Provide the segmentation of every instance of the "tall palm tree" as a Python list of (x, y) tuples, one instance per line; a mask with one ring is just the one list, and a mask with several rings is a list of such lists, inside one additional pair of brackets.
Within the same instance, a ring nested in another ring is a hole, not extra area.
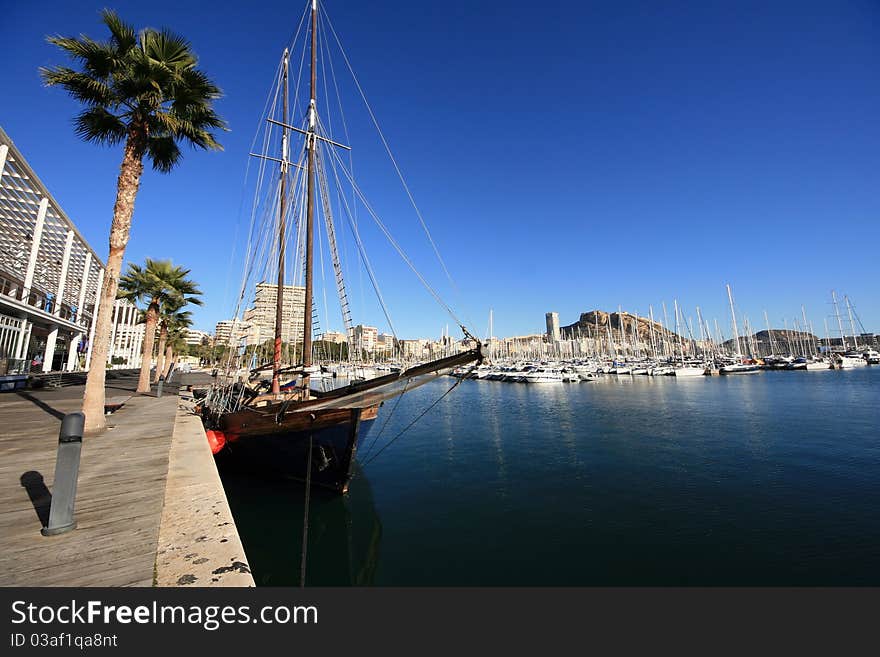
[[(176, 307), (178, 310), (187, 304), (202, 305), (197, 284), (187, 278), (191, 270), (172, 265), (170, 260), (154, 260), (147, 257), (144, 268), (130, 262), (128, 270), (119, 280), (119, 297), (134, 302), (140, 302), (147, 305), (143, 346), (143, 358), (137, 392), (146, 393), (150, 391), (150, 370), (154, 343), (161, 312), (165, 309)], [(157, 372), (161, 372), (161, 364), (157, 362)]]
[(109, 145), (124, 143), (124, 153), (119, 173), (109, 241), (109, 252), (95, 324), (91, 366), (88, 374), (83, 405), (87, 432), (105, 429), (104, 410), (105, 365), (110, 335), (112, 306), (115, 299), (145, 157), (151, 161), (153, 168), (161, 172), (170, 172), (182, 157), (179, 141), (205, 150), (222, 150), (211, 131), (226, 129), (225, 121), (214, 112), (212, 102), (221, 96), (219, 88), (197, 67), (197, 59), (187, 40), (166, 30), (144, 29), (138, 33), (110, 10), (104, 9), (102, 19), (111, 34), (108, 41), (96, 41), (88, 37), (49, 37), (48, 41), (60, 48), (80, 66), (80, 71), (67, 67), (41, 68), (41, 74), (47, 86), (60, 86), (87, 107), (74, 120), (76, 134), (86, 141)]

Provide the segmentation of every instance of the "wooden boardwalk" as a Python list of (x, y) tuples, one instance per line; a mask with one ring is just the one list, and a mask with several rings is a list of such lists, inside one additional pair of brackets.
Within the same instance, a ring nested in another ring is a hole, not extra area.
[(83, 386), (41, 391), (23, 391), (0, 394), (0, 586), (152, 586), (160, 523), (164, 503), (170, 451), (178, 401), (176, 386), (166, 386), (164, 397), (133, 395), (137, 377), (129, 376), (107, 381), (107, 399), (132, 395), (120, 410), (107, 418), (112, 427), (98, 437), (84, 437), (76, 503), (77, 530), (53, 537), (43, 537), (39, 532), (48, 519), (60, 421), (65, 413), (80, 410)]

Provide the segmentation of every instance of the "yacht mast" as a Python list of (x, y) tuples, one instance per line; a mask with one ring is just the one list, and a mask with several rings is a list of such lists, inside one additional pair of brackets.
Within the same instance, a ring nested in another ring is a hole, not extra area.
[(845, 302), (853, 335), (854, 350), (858, 350), (858, 345), (857, 336), (853, 319), (852, 308), (847, 295), (844, 295)]
[(827, 317), (823, 317), (824, 326), (825, 330), (825, 354), (826, 356), (831, 353), (830, 342), (830, 337), (828, 327)]
[[(280, 388), (279, 371), (281, 367), (282, 335), (283, 301), (285, 262), (285, 246), (287, 167), (288, 159), (288, 131), (287, 127), (282, 127), (282, 147), (280, 171), (279, 226), (279, 248), (274, 341), (273, 359), (272, 394), (280, 394)], [(282, 94), (283, 106), (282, 123), (286, 125), (288, 121), (288, 82), (289, 52), (286, 48), (283, 55), (282, 73), (283, 90)]]
[(681, 354), (681, 358), (682, 366), (684, 363), (684, 349), (680, 332), (681, 332), (679, 322), (679, 309), (677, 304), (677, 300), (678, 299), (674, 298), (674, 308), (675, 330), (677, 337), (679, 345), (679, 349)]
[(707, 360), (706, 346), (706, 342), (709, 337), (708, 331), (706, 331), (704, 335), (703, 323), (703, 319), (701, 313), (700, 307), (696, 305), (696, 312), (699, 325), (700, 329), (700, 334), (701, 348), (704, 357), (704, 361)]
[(805, 311), (805, 307), (802, 303), (802, 315), (804, 326), (804, 331), (807, 331), (809, 327), (809, 337), (805, 336), (805, 340), (808, 344), (807, 349), (811, 350), (811, 354), (815, 354), (815, 347), (813, 342), (814, 336), (812, 333), (812, 329), (807, 320)]
[(842, 324), (842, 322), (837, 302), (836, 292), (832, 289), (832, 298), (834, 310), (835, 317), (836, 317), (841, 337), (843, 351), (846, 352), (847, 346), (845, 335)]
[(769, 344), (770, 348), (770, 355), (776, 355), (776, 351), (777, 351), (773, 334), (769, 321), (767, 311), (765, 310), (763, 311), (766, 327), (767, 327)]
[(312, 317), (313, 273), (314, 191), (315, 169), (316, 132), (317, 121), (316, 110), (316, 96), (317, 86), (316, 82), (317, 68), (316, 63), (317, 43), (317, 0), (312, 0), (311, 33), (310, 98), (308, 114), (308, 130), (306, 138), (308, 153), (307, 176), (307, 208), (305, 253), (306, 257), (305, 270), (305, 290), (303, 328), (303, 389), (308, 392), (310, 377), (307, 369), (312, 365)]
[(736, 350), (736, 354), (741, 360), (742, 354), (742, 349), (741, 349), (736, 319), (731, 289), (729, 284), (726, 285), (731, 311), (733, 335)]

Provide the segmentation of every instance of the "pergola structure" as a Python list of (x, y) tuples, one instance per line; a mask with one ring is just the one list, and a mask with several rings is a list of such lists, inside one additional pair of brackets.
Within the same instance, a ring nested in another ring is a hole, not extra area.
[[(104, 275), (104, 264), (80, 233), (28, 164), (4, 130), (0, 127), (0, 377), (25, 374), (36, 368), (42, 371), (87, 369), (90, 361), (95, 317)], [(130, 333), (136, 322), (136, 309), (125, 302), (118, 302), (113, 325), (124, 321)], [(128, 353), (135, 351), (133, 344)]]

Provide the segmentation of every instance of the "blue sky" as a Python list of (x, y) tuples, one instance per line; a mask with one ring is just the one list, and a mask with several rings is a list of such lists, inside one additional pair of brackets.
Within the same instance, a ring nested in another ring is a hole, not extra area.
[[(646, 312), (676, 298), (691, 317), (697, 304), (730, 335), (725, 283), (732, 284), (739, 310), (758, 328), (765, 308), (776, 327), (799, 316), (802, 303), (819, 334), (830, 310), (830, 289), (850, 295), (867, 330), (880, 330), (880, 307), (876, 290), (880, 237), (880, 6), (875, 2), (486, 2), (476, 3), (402, 2), (356, 3), (327, 0), (325, 6), (456, 283), (454, 290), (441, 271), (376, 136), (352, 141), (361, 187), (417, 265), (476, 333), (485, 334), (490, 307), (494, 310), (496, 336), (542, 331), (545, 311), (556, 310), (565, 325), (592, 308)], [(207, 329), (230, 314), (238, 282), (236, 240), (247, 228), (245, 162), (281, 52), (296, 29), (304, 3), (239, 3), (151, 2), (51, 2), (5, 4), (0, 28), (5, 63), (0, 122), (96, 251), (105, 256), (121, 150), (81, 143), (70, 130), (77, 107), (61, 90), (42, 87), (37, 67), (67, 63), (59, 51), (45, 42), (46, 33), (106, 35), (97, 12), (108, 5), (136, 26), (169, 27), (190, 39), (204, 69), (226, 93), (216, 107), (233, 129), (221, 137), (224, 153), (189, 152), (173, 175), (145, 174), (138, 197), (127, 261), (166, 257), (188, 267), (205, 292), (206, 306), (195, 310), (196, 326)], [(435, 336), (451, 322), (374, 229), (363, 235), (400, 336)], [(348, 280), (355, 321), (387, 328), (365, 276), (352, 266)], [(351, 131), (370, 132), (368, 117), (351, 93)], [(339, 329), (338, 310), (322, 311), (322, 325)], [(352, 239), (340, 236), (344, 251), (352, 256)]]

